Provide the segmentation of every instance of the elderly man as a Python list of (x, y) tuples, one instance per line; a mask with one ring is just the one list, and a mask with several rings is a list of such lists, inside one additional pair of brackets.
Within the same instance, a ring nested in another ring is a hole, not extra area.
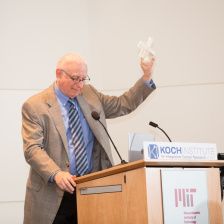
[(49, 88), (27, 100), (22, 107), (22, 134), (23, 138), (25, 159), (30, 166), (30, 171), (27, 183), (24, 213), (24, 224), (58, 224), (77, 223), (76, 204), (76, 185), (72, 176), (81, 176), (90, 173), (109, 168), (113, 165), (113, 161), (108, 137), (100, 124), (91, 117), (91, 111), (97, 111), (100, 115), (101, 122), (106, 126), (106, 119), (125, 115), (137, 108), (155, 88), (152, 79), (152, 70), (154, 59), (153, 57), (148, 63), (141, 60), (141, 66), (144, 74), (131, 89), (119, 97), (111, 96), (107, 96), (99, 92), (92, 86), (85, 83), (89, 80), (87, 73), (87, 65), (85, 59), (76, 54), (66, 54), (59, 60), (56, 70), (56, 82), (52, 84)]

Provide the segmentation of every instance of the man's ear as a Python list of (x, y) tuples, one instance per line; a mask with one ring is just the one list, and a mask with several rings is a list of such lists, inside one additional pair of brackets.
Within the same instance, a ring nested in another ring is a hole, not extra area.
[(59, 79), (61, 78), (62, 74), (62, 70), (58, 68), (57, 70), (56, 68), (56, 78)]

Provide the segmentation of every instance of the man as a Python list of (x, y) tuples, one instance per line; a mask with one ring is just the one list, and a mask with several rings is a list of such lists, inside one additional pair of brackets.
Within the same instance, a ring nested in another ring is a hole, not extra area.
[[(144, 74), (131, 89), (119, 97), (111, 96), (107, 96), (99, 92), (92, 85), (85, 85), (85, 82), (89, 79), (87, 75), (87, 65), (85, 59), (76, 54), (66, 54), (59, 60), (56, 70), (56, 82), (52, 84), (49, 88), (27, 100), (22, 107), (22, 132), (23, 138), (25, 159), (30, 166), (30, 171), (27, 183), (26, 195), (24, 213), (24, 224), (59, 224), (76, 223), (76, 202), (75, 183), (72, 175), (79, 176), (111, 167), (113, 165), (113, 161), (108, 137), (100, 124), (91, 117), (91, 111), (97, 111), (100, 115), (100, 120), (106, 126), (106, 119), (125, 115), (133, 111), (156, 87), (151, 80), (154, 58), (149, 62), (145, 62), (141, 58), (141, 66)], [(82, 165), (77, 157), (78, 150), (82, 156)], [(78, 118), (74, 123), (71, 119), (75, 112)], [(77, 136), (79, 136), (78, 143), (74, 143)], [(79, 127), (73, 128), (76, 123)], [(73, 134), (78, 129), (79, 133)]]

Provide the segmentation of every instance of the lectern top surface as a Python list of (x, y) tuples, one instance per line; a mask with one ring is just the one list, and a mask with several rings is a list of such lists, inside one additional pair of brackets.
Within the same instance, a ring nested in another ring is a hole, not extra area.
[(162, 167), (160, 168), (167, 167), (180, 167), (203, 168), (209, 168), (214, 167), (218, 168), (220, 167), (224, 167), (224, 160), (174, 160), (176, 159), (170, 160), (164, 160), (160, 159), (150, 160), (145, 160), (143, 159), (141, 160), (124, 164), (117, 165), (105, 170), (100, 171), (83, 176), (79, 177), (75, 179), (76, 183), (80, 183), (107, 176), (139, 168), (144, 167)]

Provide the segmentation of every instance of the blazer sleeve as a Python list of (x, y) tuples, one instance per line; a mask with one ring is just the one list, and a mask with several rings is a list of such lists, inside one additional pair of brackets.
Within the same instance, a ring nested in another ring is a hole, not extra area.
[(39, 116), (35, 108), (35, 104), (32, 102), (28, 101), (27, 100), (22, 107), (22, 129), (23, 143), (24, 155), (27, 162), (44, 180), (47, 184), (48, 183), (50, 176), (56, 171), (60, 169), (58, 165), (52, 160), (44, 147), (44, 133), (43, 135), (44, 130), (43, 129), (44, 125)]
[(105, 115), (105, 119), (113, 118), (131, 113), (133, 111), (156, 89), (156, 87), (154, 83), (152, 87), (147, 86), (144, 82), (142, 78), (140, 78), (135, 84), (135, 85), (126, 92), (120, 96), (118, 97), (114, 96), (110, 96), (102, 94), (92, 87), (100, 99)]

